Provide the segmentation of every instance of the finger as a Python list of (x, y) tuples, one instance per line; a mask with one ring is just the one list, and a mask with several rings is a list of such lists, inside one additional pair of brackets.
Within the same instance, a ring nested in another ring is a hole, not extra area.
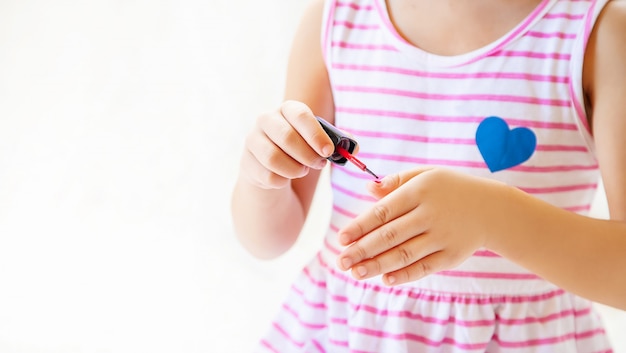
[[(352, 244), (348, 247), (337, 258), (339, 269), (346, 270), (356, 265), (365, 262), (370, 262), (369, 265), (374, 266), (382, 265), (379, 270), (383, 269), (387, 272), (401, 268), (393, 266), (405, 266), (417, 260), (419, 253), (415, 254), (409, 247), (416, 244), (415, 242), (426, 229), (425, 223), (420, 221), (420, 210), (416, 209), (376, 229)], [(383, 254), (396, 253), (401, 250), (402, 259), (394, 259), (386, 256)], [(385, 256), (381, 258), (390, 261), (382, 263), (377, 263), (380, 256)], [(392, 265), (391, 262), (406, 261), (409, 263)], [(420, 257), (425, 256), (423, 253)]]
[(319, 156), (326, 158), (333, 154), (335, 148), (331, 140), (322, 127), (309, 107), (302, 103), (294, 101), (286, 101), (281, 107), (281, 112), (287, 121), (298, 133), (315, 152)]
[[(419, 197), (409, 190), (404, 192), (399, 188), (389, 193), (386, 197), (378, 201), (373, 207), (356, 217), (342, 229), (338, 233), (338, 239), (341, 245), (346, 246), (360, 239), (365, 235), (417, 207), (419, 203)], [(391, 176), (392, 180), (399, 175)]]
[(282, 117), (278, 117), (274, 115), (260, 117), (261, 134), (264, 134), (274, 145), (280, 149), (292, 159), (301, 165), (316, 169), (322, 169), (326, 163), (326, 159), (317, 154), (300, 134)]
[(245, 150), (241, 161), (242, 167), (248, 180), (249, 180), (255, 185), (261, 188), (268, 189), (279, 189), (288, 186), (291, 179), (275, 173), (262, 165), (250, 150)]
[(416, 281), (429, 275), (435, 273), (451, 268), (450, 261), (444, 251), (438, 251), (427, 256), (402, 269), (383, 275), (383, 281), (386, 285), (393, 286), (414, 281)]
[[(293, 179), (302, 177), (308, 173), (309, 168), (295, 160), (275, 144), (270, 138), (260, 132), (247, 138), (246, 144), (248, 152), (253, 156), (256, 161), (268, 171), (278, 175), (287, 179)], [(262, 175), (266, 173), (263, 171), (259, 170)]]
[(386, 196), (391, 192), (397, 188), (397, 186), (394, 187), (395, 183), (392, 184), (392, 178), (394, 178), (398, 175), (389, 175), (377, 180), (368, 182), (366, 185), (368, 192), (378, 200), (382, 199)]
[(376, 256), (356, 264), (352, 268), (352, 273), (355, 278), (362, 279), (396, 271), (409, 266), (423, 258), (428, 256), (433, 253), (441, 250), (440, 246), (430, 240), (427, 234), (422, 234), (413, 237), (407, 241)]

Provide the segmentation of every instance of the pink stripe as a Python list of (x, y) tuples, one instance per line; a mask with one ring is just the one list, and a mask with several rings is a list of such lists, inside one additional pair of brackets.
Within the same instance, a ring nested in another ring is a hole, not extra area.
[(586, 15), (585, 26), (584, 43), (582, 47), (586, 49), (587, 45), (591, 32), (593, 28), (593, 24), (594, 16), (593, 16), (595, 8), (596, 8), (597, 0), (592, 0), (588, 11)]
[(373, 7), (372, 5), (362, 5), (346, 2), (337, 2), (336, 5), (338, 7), (349, 7), (356, 10), (361, 10), (370, 11), (374, 8)]
[(492, 101), (511, 102), (554, 106), (569, 107), (571, 103), (567, 100), (549, 99), (544, 99), (540, 98), (509, 95), (481, 94), (460, 94), (456, 95), (448, 94), (432, 94), (420, 92), (416, 92), (394, 89), (372, 87), (354, 86), (347, 86), (339, 85), (334, 88), (339, 91), (365, 93), (371, 93), (406, 97), (423, 99), (438, 100), (451, 100), (474, 101), (478, 100), (483, 101)]
[(512, 319), (500, 318), (496, 321), (502, 325), (508, 325), (512, 326), (533, 324), (538, 323), (544, 324), (548, 322), (561, 319), (572, 316), (578, 318), (589, 315), (591, 312), (591, 306), (581, 310), (577, 310), (571, 309), (552, 314), (542, 317), (527, 317), (520, 319)]
[(271, 351), (272, 352), (276, 353), (280, 353), (279, 351), (272, 346), (269, 342), (264, 339), (262, 340), (261, 340), (260, 344)]
[(368, 50), (379, 50), (394, 51), (398, 51), (394, 46), (384, 44), (382, 45), (369, 44), (351, 43), (333, 41), (331, 44), (332, 47), (338, 47), (347, 49)]
[(303, 269), (303, 273), (305, 274), (312, 284), (320, 288), (325, 289), (327, 288), (327, 284), (326, 282), (321, 280), (317, 280), (313, 278), (308, 267), (306, 267)]
[[(350, 347), (347, 341), (341, 341), (333, 339), (329, 339), (329, 342), (334, 345), (346, 348)], [(369, 352), (364, 352), (353, 350), (351, 348), (350, 352), (353, 353), (371, 353)]]
[(572, 39), (576, 39), (576, 34), (572, 34), (560, 32), (549, 32), (530, 31), (525, 34), (528, 36), (536, 38), (544, 38), (542, 39), (551, 38)]
[(431, 72), (384, 66), (350, 64), (332, 63), (332, 69), (343, 70), (366, 71), (392, 73), (418, 77), (436, 78), (445, 79), (511, 79), (518, 80), (542, 82), (565, 83), (569, 83), (569, 77), (564, 77), (552, 75), (536, 75), (523, 73), (503, 72), (490, 72), (468, 73), (455, 73)]
[(331, 318), (330, 321), (331, 322), (338, 325), (344, 325), (344, 326), (348, 325), (348, 320), (344, 318)]
[[(397, 155), (380, 154), (363, 152), (358, 154), (363, 158), (392, 161), (411, 163), (425, 165), (434, 165), (460, 167), (475, 168), (487, 168), (485, 163), (481, 161), (453, 160), (435, 159), (420, 158), (416, 157)], [(574, 165), (538, 166), (525, 166), (523, 165), (508, 169), (509, 171), (528, 172), (536, 173), (555, 172), (584, 171), (595, 170), (599, 167), (596, 163), (593, 165)]]
[(333, 205), (333, 210), (334, 210), (343, 215), (349, 218), (355, 218), (357, 215), (354, 213), (340, 207), (336, 204)]
[(568, 207), (564, 207), (563, 209), (568, 211), (577, 213), (582, 212), (586, 212), (590, 211), (591, 207), (591, 203), (586, 205), (572, 206)]
[(315, 339), (313, 339), (312, 342), (315, 347), (319, 352), (326, 353), (326, 351), (320, 343)]
[[(395, 111), (368, 109), (345, 107), (340, 106), (336, 108), (336, 112), (352, 114), (399, 118), (413, 120), (433, 122), (468, 123), (479, 123), (486, 118), (483, 116), (477, 117), (439, 116)], [(557, 129), (573, 131), (579, 130), (576, 124), (564, 123), (556, 123), (540, 121), (534, 121), (503, 117), (510, 125), (524, 126), (536, 128)]]
[(340, 192), (351, 197), (358, 199), (372, 202), (377, 201), (376, 199), (371, 196), (358, 193), (354, 192), (339, 185), (335, 183), (331, 183), (332, 189)]
[[(450, 295), (434, 294), (430, 294), (422, 292), (416, 292), (411, 288), (386, 287), (362, 281), (358, 281), (331, 267), (326, 263), (322, 257), (321, 253), (318, 253), (317, 257), (321, 266), (325, 268), (332, 276), (357, 288), (365, 289), (384, 294), (434, 302), (463, 304), (468, 305), (492, 305), (496, 304), (537, 302), (544, 301), (567, 294), (564, 290), (560, 289), (541, 294), (535, 295), (500, 296), (490, 297), (467, 297)], [(325, 287), (325, 283), (314, 280), (308, 271), (304, 271), (308, 278), (314, 285)]]
[(504, 341), (500, 339), (497, 335), (498, 334), (494, 335), (493, 340), (499, 343), (500, 346), (508, 348), (518, 348), (536, 346), (555, 344), (567, 341), (575, 340), (579, 340), (589, 338), (598, 335), (604, 335), (605, 331), (602, 329), (597, 329), (579, 333), (571, 333), (559, 336), (545, 338), (539, 339), (533, 339), (522, 341)]
[(379, 132), (350, 129), (350, 128), (340, 126), (339, 128), (358, 137), (385, 138), (426, 143), (454, 144), (471, 145), (475, 145), (475, 139), (449, 138), (441, 138), (415, 135), (392, 133)]
[[(588, 121), (586, 111), (583, 106), (582, 102), (580, 102), (577, 95), (572, 82), (570, 82), (570, 94), (572, 98), (573, 104), (580, 122), (581, 122), (583, 127), (586, 129), (587, 133), (592, 134), (592, 131)], [(592, 15), (596, 5), (596, 0), (593, 0), (587, 14), (586, 14), (584, 39), (583, 50), (585, 50), (587, 46), (588, 41), (592, 28)]]
[(380, 160), (402, 162), (415, 164), (428, 165), (451, 166), (458, 167), (479, 168), (483, 169), (486, 168), (486, 164), (484, 162), (466, 161), (458, 160), (460, 161), (451, 160), (435, 159), (419, 158), (406, 156), (392, 155), (386, 155), (370, 153), (364, 153), (364, 152), (359, 155), (364, 158), (376, 159)]
[[(333, 165), (331, 166), (332, 170), (341, 172), (357, 179), (361, 179), (365, 182), (367, 181), (371, 181), (371, 176), (368, 174), (363, 173), (361, 170), (350, 170), (347, 168), (354, 168), (349, 164), (345, 165), (347, 166), (341, 166)], [(379, 173), (376, 174), (381, 178), (385, 176), (384, 175)]]
[(385, 309), (379, 309), (375, 307), (367, 305), (360, 305), (349, 304), (356, 311), (364, 311), (379, 316), (406, 318), (419, 321), (430, 324), (435, 324), (443, 326), (450, 324), (454, 324), (464, 327), (485, 327), (497, 324), (508, 326), (520, 326), (537, 323), (542, 323), (542, 324), (572, 316), (577, 318), (591, 314), (591, 306), (581, 310), (568, 309), (557, 313), (549, 314), (543, 317), (528, 317), (517, 319), (503, 318), (499, 316), (495, 319), (488, 320), (484, 319), (480, 320), (458, 320), (454, 316), (450, 316), (446, 319), (441, 319), (434, 317), (430, 317), (426, 316), (406, 310), (402, 311), (392, 311)]
[(441, 341), (435, 341), (423, 336), (411, 333), (394, 334), (382, 331), (365, 328), (350, 327), (350, 331), (370, 336), (379, 337), (396, 340), (405, 340), (416, 341), (432, 347), (439, 347), (445, 345), (450, 345), (467, 350), (482, 350), (487, 347), (488, 343), (463, 343), (455, 341), (453, 338), (446, 337)]
[(585, 153), (589, 151), (587, 147), (583, 145), (578, 146), (558, 145), (538, 145), (536, 149), (537, 151), (558, 152), (581, 152)]
[[(435, 159), (421, 158), (408, 156), (394, 155), (387, 155), (363, 152), (358, 155), (364, 158), (417, 164), (426, 165), (433, 165), (453, 167), (479, 168), (482, 169), (487, 168), (486, 164), (481, 161), (453, 160)], [(587, 170), (593, 170), (597, 168), (597, 166), (579, 166), (549, 166), (545, 167), (525, 166), (519, 166), (509, 169), (510, 171), (531, 172), (535, 172), (539, 173), (548, 172), (561, 172)], [(364, 197), (361, 195), (354, 195), (360, 198)]]
[(570, 54), (551, 53), (547, 53), (524, 51), (502, 51), (497, 54), (498, 56), (513, 57), (521, 57), (537, 59), (545, 59), (566, 60), (572, 59)]
[(552, 14), (547, 14), (543, 17), (546, 19), (562, 19), (575, 20), (579, 20), (583, 18), (585, 14), (579, 14), (559, 13), (550, 13)]
[(541, 278), (533, 274), (527, 273), (504, 273), (482, 272), (460, 271), (452, 271), (451, 270), (438, 272), (437, 274), (450, 277), (469, 278), (497, 279), (514, 280), (541, 280)]
[[(296, 293), (300, 297), (304, 304), (311, 308), (318, 310), (327, 310), (328, 308), (324, 302), (320, 303), (316, 303), (308, 300), (304, 297), (304, 291), (298, 288), (294, 285), (292, 285), (291, 290)], [(315, 285), (323, 289), (326, 289), (326, 283), (319, 281)], [(308, 269), (304, 273), (308, 276), (311, 281), (314, 281)]]
[(537, 166), (519, 166), (509, 169), (510, 170), (514, 171), (539, 173), (552, 172), (563, 172), (580, 171), (584, 171), (597, 170), (599, 165), (595, 164), (593, 165), (587, 165), (589, 166), (581, 165), (573, 165), (551, 166), (547, 166), (543, 167)]
[(482, 257), (488, 257), (497, 258), (501, 257), (501, 256), (491, 251), (487, 250), (477, 250), (473, 255), (473, 256)]
[(275, 330), (277, 331), (289, 341), (289, 342), (298, 347), (301, 348), (303, 347), (305, 343), (296, 341), (282, 326), (276, 322), (272, 324)]
[(479, 320), (462, 320), (456, 319), (453, 315), (445, 319), (441, 319), (434, 317), (425, 316), (421, 314), (406, 310), (400, 311), (394, 311), (386, 309), (380, 309), (370, 305), (360, 304), (350, 304), (351, 308), (356, 311), (363, 311), (377, 316), (392, 317), (404, 318), (430, 324), (434, 324), (442, 326), (453, 324), (465, 327), (483, 327), (495, 325), (496, 320), (487, 320), (483, 319)]
[(531, 194), (537, 194), (554, 193), (574, 191), (583, 190), (594, 190), (597, 188), (597, 184), (589, 184), (569, 185), (552, 187), (536, 188), (531, 188), (519, 187), (519, 189)]
[(334, 21), (333, 24), (335, 26), (341, 26), (352, 29), (368, 30), (372, 30), (379, 29), (379, 26), (375, 24), (354, 24), (353, 22), (347, 21)]
[(316, 324), (304, 322), (300, 317), (299, 313), (295, 310), (286, 304), (281, 305), (285, 311), (294, 317), (295, 320), (303, 327), (314, 330), (319, 330), (327, 327), (327, 325), (325, 324)]
[[(426, 136), (392, 133), (386, 133), (378, 131), (369, 131), (352, 129), (344, 126), (339, 126), (339, 128), (358, 137), (385, 138), (426, 143), (452, 144), (465, 145), (476, 145), (475, 139), (449, 138), (439, 138)], [(547, 145), (538, 145), (536, 148), (537, 151), (560, 152), (589, 152), (586, 146)]]

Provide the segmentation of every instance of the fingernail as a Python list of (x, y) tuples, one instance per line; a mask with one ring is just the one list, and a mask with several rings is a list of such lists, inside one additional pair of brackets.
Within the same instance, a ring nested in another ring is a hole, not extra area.
[(363, 276), (367, 275), (367, 269), (363, 266), (359, 266), (356, 268), (356, 272), (360, 275), (358, 276), (365, 277)]
[(347, 258), (343, 258), (341, 262), (344, 269), (348, 269), (351, 268), (351, 267), (353, 263), (352, 263), (351, 259)]
[(389, 285), (393, 285), (396, 281), (396, 280), (395, 276), (390, 275), (388, 276), (387, 277), (387, 281)]
[(316, 164), (316, 169), (323, 169), (326, 165), (327, 161), (326, 159), (323, 159), (319, 160)]
[(339, 237), (338, 238), (340, 244), (344, 245), (348, 245), (350, 241), (350, 237), (348, 234), (344, 233), (340, 233)]
[(334, 146), (330, 145), (325, 145), (322, 149), (323, 157), (328, 157), (332, 155), (335, 149)]

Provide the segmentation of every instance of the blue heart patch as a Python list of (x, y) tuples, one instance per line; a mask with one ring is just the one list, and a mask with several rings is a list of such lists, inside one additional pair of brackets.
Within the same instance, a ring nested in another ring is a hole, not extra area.
[(536, 137), (533, 131), (524, 127), (510, 129), (507, 123), (501, 118), (493, 116), (484, 119), (480, 124), (476, 132), (476, 143), (483, 158), (491, 172), (495, 172), (516, 166), (524, 162), (530, 158), (536, 149)]

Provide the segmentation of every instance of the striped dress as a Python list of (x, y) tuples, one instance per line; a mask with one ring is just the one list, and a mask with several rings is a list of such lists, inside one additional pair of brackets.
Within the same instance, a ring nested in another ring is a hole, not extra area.
[[(337, 127), (354, 135), (360, 146), (359, 157), (375, 172), (384, 175), (426, 165), (437, 165), (504, 182), (566, 210), (583, 214), (589, 211), (599, 178), (598, 166), (584, 108), (581, 85), (583, 52), (592, 26), (607, 0), (544, 0), (527, 18), (505, 36), (485, 47), (459, 56), (438, 56), (420, 50), (403, 39), (392, 25), (384, 0), (328, 0), (325, 9), (322, 43), (335, 101)], [(484, 248), (459, 266), (402, 286), (386, 287), (379, 277), (358, 282), (334, 266), (340, 250), (336, 232), (354, 217), (372, 206), (374, 200), (364, 188), (370, 177), (350, 164), (332, 167), (333, 213), (320, 251), (302, 271), (287, 294), (284, 304), (258, 345), (258, 352), (350, 352), (354, 353), (445, 352), (534, 352), (559, 353), (612, 351), (600, 318), (589, 302), (563, 290)]]

